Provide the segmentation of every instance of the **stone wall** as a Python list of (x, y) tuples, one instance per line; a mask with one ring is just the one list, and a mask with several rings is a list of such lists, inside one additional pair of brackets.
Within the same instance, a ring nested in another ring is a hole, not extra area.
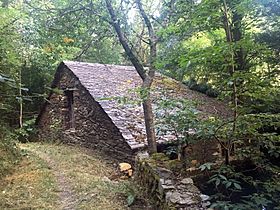
[(152, 199), (157, 209), (164, 210), (174, 209), (183, 210), (205, 210), (210, 204), (208, 195), (203, 195), (199, 190), (193, 183), (193, 180), (190, 178), (179, 179), (174, 176), (173, 172), (165, 168), (159, 167), (151, 163), (147, 157), (142, 157), (138, 154), (136, 161), (136, 179), (139, 185), (145, 189), (147, 196)]
[[(94, 100), (94, 99), (77, 78), (69, 69), (64, 66), (64, 67), (58, 70), (55, 78), (56, 84), (54, 84), (55, 90), (49, 98), (49, 103), (46, 104), (44, 109), (41, 114), (38, 123), (40, 139), (47, 140), (57, 139), (65, 143), (78, 144), (89, 148), (101, 150), (103, 152), (108, 156), (122, 160), (130, 161), (134, 156), (130, 147), (122, 136), (119, 130), (102, 108), (99, 103)], [(69, 113), (67, 98), (64, 92), (66, 90), (73, 90), (74, 108), (74, 128), (69, 127)]]

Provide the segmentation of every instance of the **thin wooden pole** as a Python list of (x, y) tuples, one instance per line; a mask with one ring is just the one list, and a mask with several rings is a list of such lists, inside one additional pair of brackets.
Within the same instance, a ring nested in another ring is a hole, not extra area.
[(22, 128), (23, 126), (23, 103), (22, 94), (21, 81), (22, 83), (21, 76), (22, 76), (21, 73), (22, 69), (20, 67), (19, 74), (19, 127)]

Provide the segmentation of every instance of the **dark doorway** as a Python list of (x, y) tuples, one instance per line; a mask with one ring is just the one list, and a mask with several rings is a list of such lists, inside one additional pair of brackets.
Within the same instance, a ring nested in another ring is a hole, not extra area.
[(74, 129), (75, 127), (74, 109), (74, 101), (73, 92), (75, 91), (71, 90), (67, 90), (66, 89), (65, 94), (67, 98), (67, 107), (68, 109), (67, 114), (67, 118), (68, 122), (67, 124), (68, 129)]

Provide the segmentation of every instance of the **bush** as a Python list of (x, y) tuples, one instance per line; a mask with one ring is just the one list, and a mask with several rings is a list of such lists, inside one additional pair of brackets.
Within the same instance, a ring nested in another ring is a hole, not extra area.
[(29, 120), (28, 120), (23, 123), (23, 127), (16, 130), (15, 131), (16, 134), (18, 138), (17, 138), (19, 142), (24, 143), (28, 142), (33, 140), (36, 135), (35, 120), (37, 119), (33, 118)]
[(8, 129), (4, 127), (0, 127), (0, 178), (7, 174), (19, 160), (20, 158), (20, 154), (19, 149), (16, 144), (17, 140), (17, 135), (14, 134), (9, 131), (6, 130)]
[(246, 114), (248, 115), (239, 116), (235, 122), (235, 133), (230, 132), (232, 125), (231, 123), (223, 124), (214, 133), (221, 143), (225, 139), (232, 139), (232, 145), (234, 142), (234, 154), (228, 165), (212, 163), (213, 167), (207, 167), (206, 164), (199, 167), (203, 172), (208, 171), (204, 174), (209, 177), (209, 181), (202, 183), (201, 189), (206, 189), (205, 193), (211, 196), (212, 200), (212, 208), (217, 209), (267, 209), (280, 209), (279, 198), (280, 200), (280, 172), (279, 168), (280, 154), (280, 137), (279, 133), (280, 119), (280, 115), (272, 114)]

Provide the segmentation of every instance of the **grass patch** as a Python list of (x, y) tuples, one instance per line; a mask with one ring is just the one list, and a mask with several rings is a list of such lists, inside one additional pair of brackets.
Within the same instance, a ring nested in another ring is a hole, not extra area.
[(16, 136), (11, 133), (7, 131), (3, 128), (1, 126), (0, 131), (0, 180), (12, 170), (14, 166), (18, 163), (21, 157), (20, 154), (19, 149), (16, 144)]
[(114, 166), (106, 160), (103, 160), (101, 155), (97, 154), (93, 154), (84, 148), (74, 147), (65, 145), (53, 144), (28, 143), (22, 146), (31, 151), (39, 151), (53, 160), (59, 166), (59, 170), (63, 173), (69, 185), (75, 194), (76, 198), (76, 205), (77, 209), (88, 210), (86, 209), (103, 210), (122, 210), (129, 209), (127, 202), (127, 197), (130, 195), (135, 194), (136, 191), (133, 184), (128, 180), (118, 180), (111, 178), (116, 176), (117, 172)]
[(20, 164), (15, 168), (13, 173), (0, 180), (0, 209), (56, 209), (57, 203), (57, 195), (56, 184), (53, 176), (45, 162), (33, 154), (32, 153), (23, 151), (25, 153), (23, 158)]

